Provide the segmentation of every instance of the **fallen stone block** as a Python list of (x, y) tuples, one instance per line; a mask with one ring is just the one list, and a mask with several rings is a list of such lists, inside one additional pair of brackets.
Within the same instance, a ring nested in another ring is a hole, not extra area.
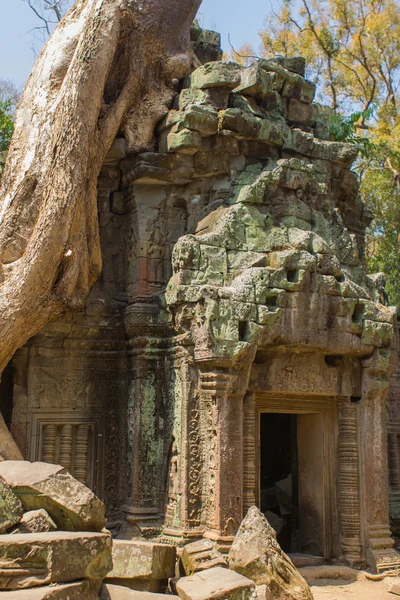
[(2, 536), (0, 546), (0, 590), (16, 590), (55, 583), (68, 582), (84, 579), (103, 579), (112, 567), (111, 551), (112, 539), (110, 535), (90, 532), (85, 533), (65, 532), (56, 532), (22, 534), (16, 535), (11, 534)]
[(88, 488), (73, 477), (62, 466), (39, 462), (31, 463), (27, 461), (5, 461), (0, 464), (0, 474), (20, 499), (26, 511), (45, 509), (54, 521), (59, 529), (69, 531), (101, 531), (106, 522), (104, 504)]
[(188, 544), (182, 549), (181, 560), (184, 570), (187, 575), (219, 566), (222, 567), (228, 567), (226, 560), (221, 553), (217, 550), (215, 542), (207, 539), (204, 539)]
[(23, 515), (23, 507), (19, 499), (5, 480), (0, 477), (0, 534), (6, 533), (6, 531), (19, 522)]
[(100, 594), (100, 600), (169, 600), (176, 599), (178, 597), (164, 594), (151, 593), (144, 591), (133, 590), (123, 586), (106, 583), (102, 586)]
[(254, 582), (239, 574), (221, 567), (216, 567), (187, 577), (181, 578), (177, 583), (176, 587), (179, 597), (185, 600), (249, 600), (255, 598), (255, 587)]
[(42, 586), (37, 588), (14, 591), (3, 592), (2, 600), (98, 600), (99, 597), (96, 590), (91, 587), (91, 586), (88, 580), (70, 583), (47, 586)]
[(107, 580), (117, 584), (119, 580), (130, 587), (144, 587), (138, 582), (151, 581), (157, 582), (147, 591), (158, 591), (167, 580), (175, 575), (176, 548), (168, 545), (139, 540), (113, 540), (112, 555), (113, 568), (107, 575)]
[(266, 585), (271, 593), (273, 600), (313, 600), (311, 590), (290, 559), (281, 549), (277, 541), (275, 532), (259, 509), (253, 505), (249, 510), (239, 529), (231, 548), (229, 555), (229, 565), (231, 569), (254, 581), (258, 585)]
[(388, 591), (391, 593), (395, 595), (400, 596), (400, 578), (394, 578), (388, 581)]
[(49, 515), (45, 509), (41, 509), (34, 511), (30, 511), (24, 514), (19, 523), (17, 528), (10, 532), (14, 534), (21, 533), (42, 533), (56, 530), (57, 529), (56, 525)]

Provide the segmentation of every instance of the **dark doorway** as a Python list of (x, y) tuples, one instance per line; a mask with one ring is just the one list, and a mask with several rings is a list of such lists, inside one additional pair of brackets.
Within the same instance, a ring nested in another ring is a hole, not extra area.
[(274, 413), (261, 413), (260, 418), (260, 494), (261, 510), (277, 533), (277, 540), (285, 552), (299, 552), (299, 502), (298, 469), (297, 415)]
[(6, 425), (10, 428), (12, 419), (13, 401), (13, 388), (14, 384), (13, 379), (13, 370), (10, 363), (4, 370), (1, 376), (0, 385), (0, 411), (5, 421)]

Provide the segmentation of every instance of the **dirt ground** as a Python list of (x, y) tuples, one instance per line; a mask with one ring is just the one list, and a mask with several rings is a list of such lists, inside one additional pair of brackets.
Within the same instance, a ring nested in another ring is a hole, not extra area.
[(323, 566), (319, 567), (310, 567), (299, 570), (310, 586), (315, 600), (400, 600), (400, 596), (389, 592), (389, 586), (395, 582), (400, 585), (400, 577), (386, 577), (380, 581), (373, 581), (368, 578), (368, 574), (350, 569), (345, 567)]
[(388, 590), (388, 577), (385, 580), (377, 582), (365, 580), (363, 581), (333, 580), (319, 580), (316, 585), (310, 586), (315, 600), (400, 600), (400, 596), (392, 594)]

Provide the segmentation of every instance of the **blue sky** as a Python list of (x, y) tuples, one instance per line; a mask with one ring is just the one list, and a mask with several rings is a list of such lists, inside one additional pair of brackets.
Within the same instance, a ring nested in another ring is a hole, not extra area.
[[(24, 0), (0, 0), (0, 78), (13, 79), (19, 86), (24, 83), (30, 72), (34, 59), (32, 44), (35, 41), (29, 31), (36, 26), (38, 22)], [(264, 0), (204, 0), (199, 15), (200, 24), (206, 28), (215, 29), (221, 33), (223, 38), (223, 49), (229, 49), (228, 40), (229, 33), (234, 47), (238, 48), (244, 43), (250, 40), (256, 48), (258, 44), (258, 32), (262, 27), (270, 4)]]

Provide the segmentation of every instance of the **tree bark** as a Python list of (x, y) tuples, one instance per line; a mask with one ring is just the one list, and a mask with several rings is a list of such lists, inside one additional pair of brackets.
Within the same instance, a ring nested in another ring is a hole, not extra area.
[[(166, 113), (174, 95), (174, 81), (188, 75), (191, 63), (190, 28), (202, 0), (78, 0), (58, 26), (38, 57), (22, 96), (16, 116), (16, 126), (0, 188), (0, 374), (18, 348), (41, 329), (47, 322), (66, 310), (83, 306), (89, 290), (101, 272), (101, 257), (98, 227), (96, 189), (99, 172), (106, 154), (119, 131), (125, 134), (130, 154), (152, 148), (154, 125)], [(0, 419), (0, 436), (7, 433)]]

